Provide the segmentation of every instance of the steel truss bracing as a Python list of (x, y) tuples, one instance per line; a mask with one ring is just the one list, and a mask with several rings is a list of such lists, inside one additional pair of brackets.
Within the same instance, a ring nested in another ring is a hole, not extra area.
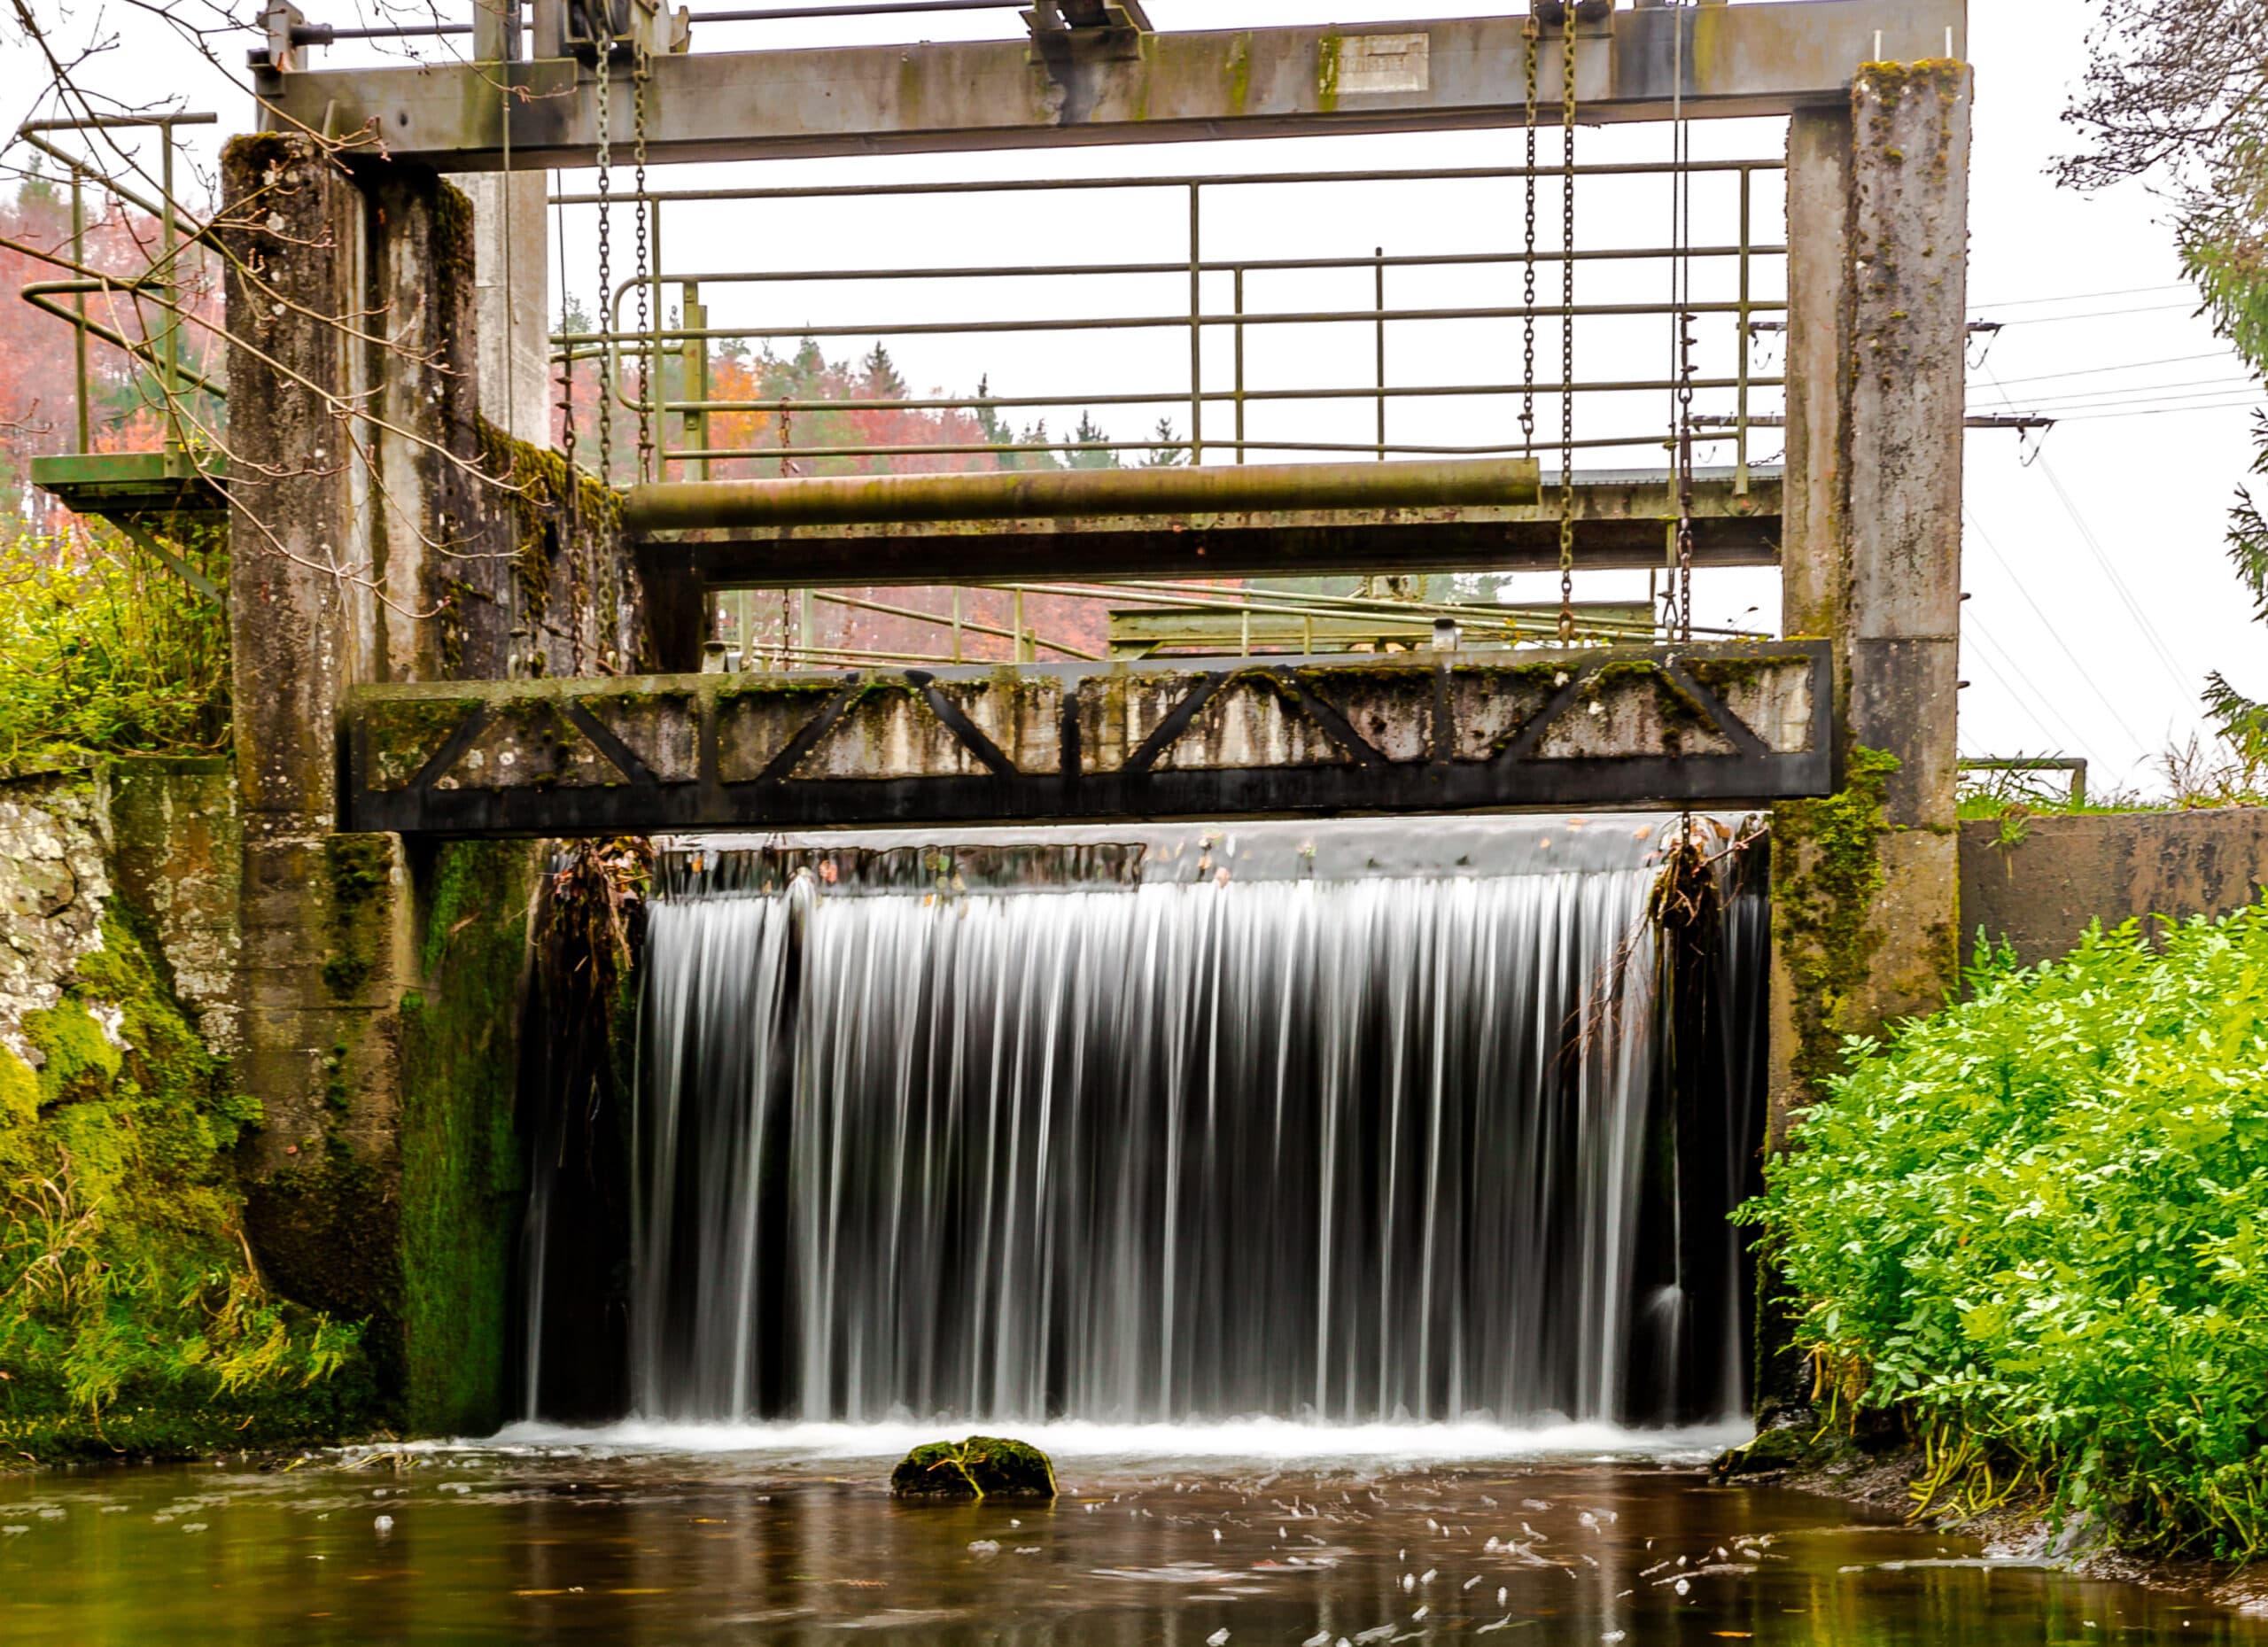
[(1833, 789), (1830, 649), (1817, 641), (1599, 649), (1503, 654), (1410, 653), (1370, 658), (1007, 668), (362, 688), (347, 709), (346, 828), (407, 834), (566, 835), (712, 828), (1393, 813), (1527, 807), (1760, 804)]

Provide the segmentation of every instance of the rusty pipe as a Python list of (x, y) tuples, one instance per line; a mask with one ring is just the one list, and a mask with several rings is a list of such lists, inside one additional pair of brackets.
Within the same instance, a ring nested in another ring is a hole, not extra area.
[(1489, 458), (1427, 462), (1258, 465), (1212, 468), (1185, 466), (668, 482), (636, 485), (626, 493), (624, 523), (631, 532), (951, 520), (1204, 515), (1268, 511), (1530, 506), (1541, 501), (1541, 468), (1534, 459)]

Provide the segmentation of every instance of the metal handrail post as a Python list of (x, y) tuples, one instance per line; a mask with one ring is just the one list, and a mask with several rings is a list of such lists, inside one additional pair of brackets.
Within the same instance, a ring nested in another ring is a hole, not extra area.
[[(85, 296), (76, 296), (73, 303), (77, 318), (74, 329), (74, 369), (75, 376), (77, 451), (83, 455), (91, 449), (91, 429)], [(83, 266), (86, 258), (85, 237), (86, 229), (82, 173), (74, 167), (72, 173), (73, 260)]]
[[(687, 450), (704, 451), (710, 445), (709, 414), (706, 408), (710, 391), (706, 343), (697, 338), (687, 338), (680, 346), (686, 403), (688, 408), (682, 413), (683, 431)], [(682, 284), (684, 324), (690, 330), (705, 330), (709, 322), (705, 305), (701, 301), (699, 283), (687, 281)], [(695, 478), (704, 480), (711, 478), (711, 460), (704, 456), (695, 460)]]
[(1204, 453), (1202, 431), (1202, 271), (1201, 251), (1201, 183), (1192, 182), (1189, 188), (1189, 250), (1191, 363), (1190, 439), (1191, 463), (1202, 464)]
[(162, 289), (171, 317), (161, 352), (160, 390), (166, 407), (165, 451), (170, 456), (182, 451), (183, 444), (176, 399), (178, 392), (180, 304), (177, 231), (175, 212), (175, 183), (174, 145), (170, 123), (160, 127), (162, 162), (161, 169), (162, 244), (167, 278)]
[(1735, 495), (1746, 497), (1750, 491), (1750, 454), (1749, 433), (1751, 353), (1752, 338), (1750, 328), (1751, 294), (1751, 228), (1752, 173), (1745, 168), (1739, 175), (1739, 282), (1738, 346)]
[(1382, 245), (1374, 250), (1375, 267), (1376, 348), (1376, 386), (1377, 455), (1379, 461), (1386, 461), (1387, 454), (1387, 434), (1386, 269)]
[(1233, 330), (1234, 347), (1234, 392), (1235, 436), (1237, 446), (1235, 462), (1240, 465), (1247, 461), (1246, 332), (1242, 319), (1245, 307), (1245, 268), (1239, 265), (1233, 271), (1233, 309), (1236, 319)]

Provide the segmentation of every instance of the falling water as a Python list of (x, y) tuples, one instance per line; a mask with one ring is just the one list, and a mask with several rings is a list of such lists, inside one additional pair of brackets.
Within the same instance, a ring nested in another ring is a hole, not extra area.
[(1632, 1343), (1667, 1308), (1736, 1400), (1737, 1333), (1728, 1318), (1693, 1323), (1641, 1246), (1671, 1109), (1659, 1092), (1645, 829), (1597, 830), (1576, 868), (1532, 825), (1507, 825), (1518, 872), (1253, 881), (1203, 872), (1052, 890), (850, 890), (798, 869), (765, 891), (711, 870), (650, 910), (631, 1200), (627, 1336), (631, 1404), (640, 1417), (680, 1422), (917, 1418), (1141, 1423), (1265, 1415), (1336, 1424), (1622, 1418), (1651, 1410), (1661, 1373)]

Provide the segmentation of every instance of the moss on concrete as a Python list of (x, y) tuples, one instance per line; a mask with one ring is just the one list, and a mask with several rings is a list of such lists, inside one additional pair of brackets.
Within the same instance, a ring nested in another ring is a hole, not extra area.
[(400, 1247), (405, 1422), (415, 1434), (486, 1433), (501, 1422), (511, 1248), (518, 1216), (523, 1167), (514, 1130), (519, 1014), (528, 956), (528, 908), (537, 867), (534, 847), (520, 843), (458, 843), (442, 848), (433, 866), (423, 921), (422, 989), (406, 994), (401, 1005)]
[(0, 1446), (40, 1460), (189, 1456), (223, 1447), (320, 1439), (363, 1426), (371, 1410), (372, 1380), (357, 1328), (284, 1302), (250, 1261), (233, 1150), (260, 1115), (206, 1046), (167, 986), (152, 942), (131, 909), (115, 900), (102, 919), (102, 946), (82, 958), (58, 1005), (24, 1022), (36, 1068), (0, 1049)]
[(1845, 1035), (1875, 1027), (1851, 1023), (1847, 1012), (1866, 981), (1884, 934), (1871, 919), (1874, 900), (1884, 884), (1879, 843), (1887, 827), (1883, 809), (1887, 780), (1901, 765), (1894, 756), (1861, 747), (1851, 750), (1844, 789), (1827, 798), (1782, 803), (1773, 812), (1773, 917), (1776, 945), (1792, 987), (1792, 1016), (1796, 1039), (1789, 1068), (1808, 1102), (1824, 1095), (1827, 1081), (1841, 1069)]

